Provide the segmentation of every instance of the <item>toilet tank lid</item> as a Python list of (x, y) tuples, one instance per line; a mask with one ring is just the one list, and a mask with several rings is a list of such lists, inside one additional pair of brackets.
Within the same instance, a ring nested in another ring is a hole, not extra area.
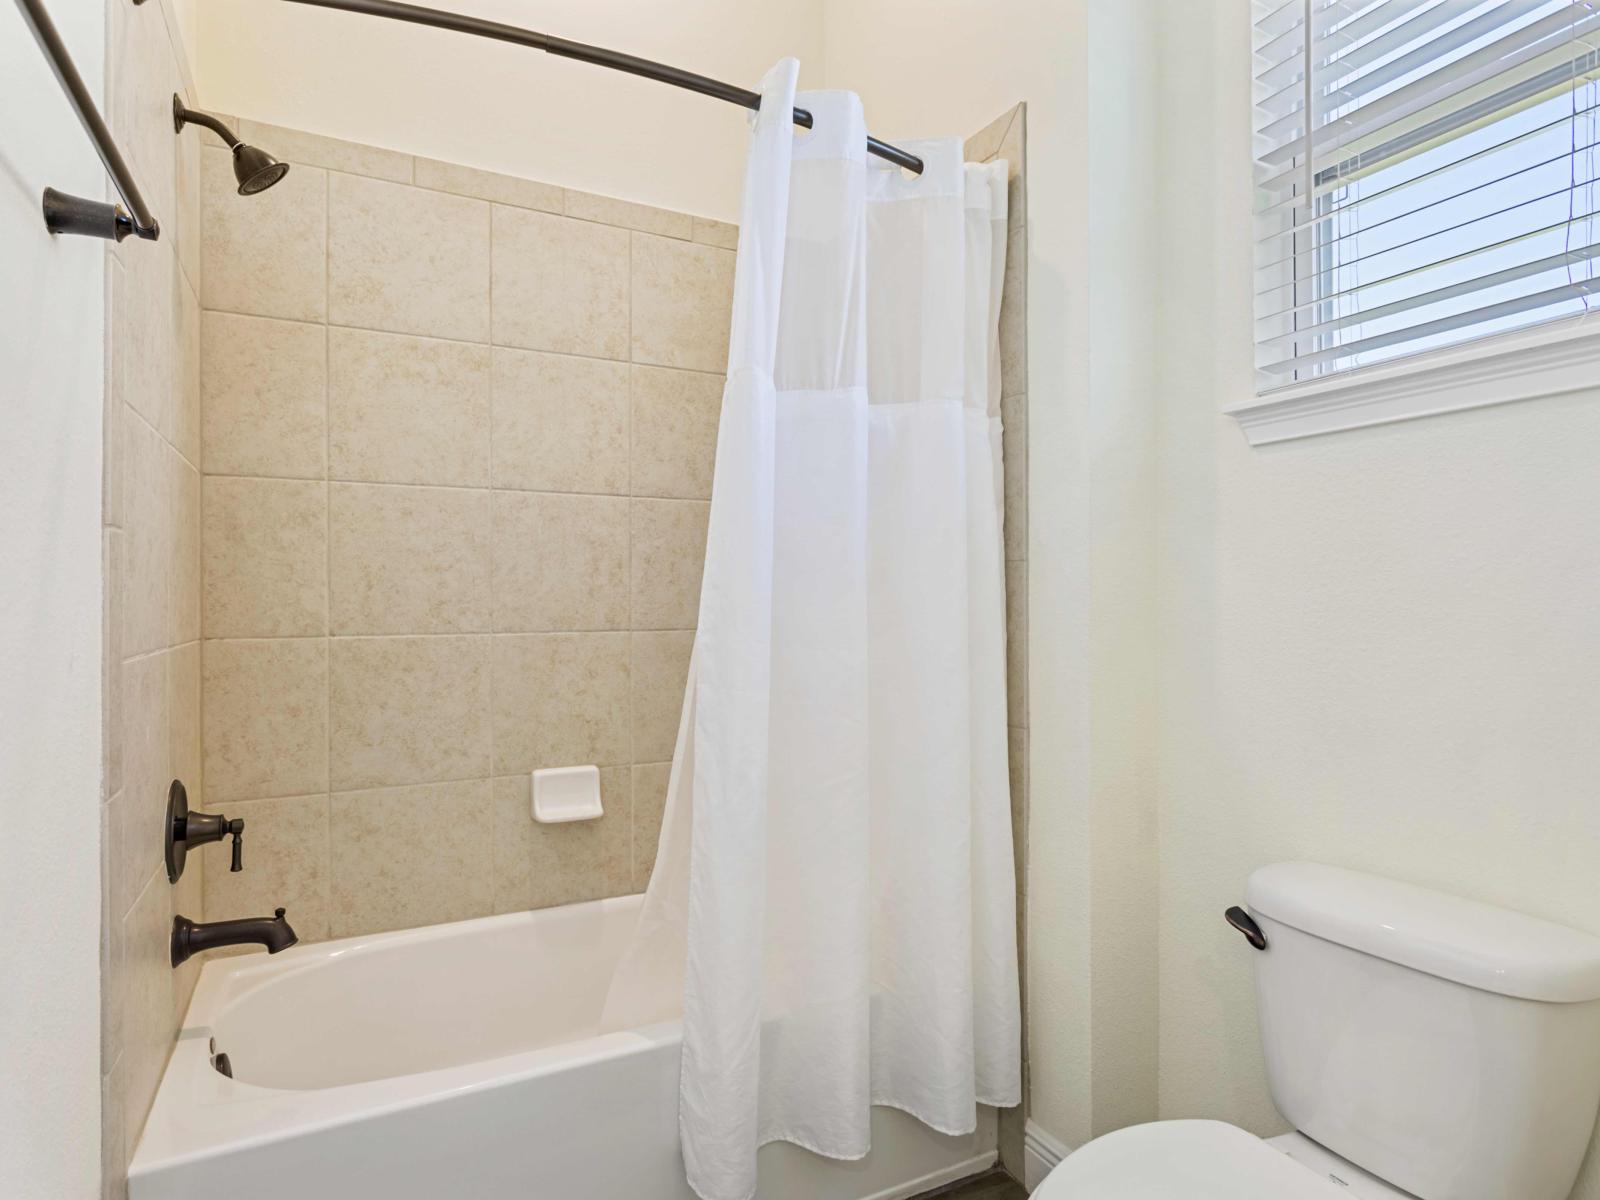
[(1259, 868), (1249, 877), (1245, 902), (1252, 912), (1316, 937), (1479, 990), (1530, 1000), (1570, 1003), (1600, 999), (1600, 938), (1520, 913), (1364, 873), (1309, 862), (1287, 862)]

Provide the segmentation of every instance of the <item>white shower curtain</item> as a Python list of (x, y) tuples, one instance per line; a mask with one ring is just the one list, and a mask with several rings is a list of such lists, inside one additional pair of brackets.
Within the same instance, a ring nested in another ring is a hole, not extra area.
[[(794, 94), (798, 64), (787, 59), (767, 74), (752, 137), (737, 261), (732, 339), (719, 436), (699, 624), (656, 868), (638, 931), (613, 984), (606, 1024), (626, 1029), (670, 1017), (681, 993), (684, 1031), (679, 1118), (688, 1182), (704, 1200), (747, 1200), (755, 1193), (757, 1147), (780, 1138), (846, 1160), (869, 1152), (869, 1106), (892, 1105), (951, 1135), (973, 1130), (977, 1106), (1020, 1102), (1020, 1029), (1006, 731), (997, 321), (1005, 234), (1005, 165), (964, 165), (957, 139), (907, 144), (927, 165), (917, 179), (865, 153), (867, 131), (858, 97), (844, 92)], [(794, 103), (813, 111), (814, 129), (797, 131), (789, 118)]]

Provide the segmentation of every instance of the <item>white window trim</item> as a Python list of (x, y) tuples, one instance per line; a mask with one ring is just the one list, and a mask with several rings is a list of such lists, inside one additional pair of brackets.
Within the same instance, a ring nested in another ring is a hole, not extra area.
[(1503, 334), (1387, 364), (1350, 371), (1325, 379), (1277, 389), (1223, 410), (1238, 421), (1250, 445), (1260, 445), (1600, 387), (1600, 315), (1563, 320), (1529, 330)]

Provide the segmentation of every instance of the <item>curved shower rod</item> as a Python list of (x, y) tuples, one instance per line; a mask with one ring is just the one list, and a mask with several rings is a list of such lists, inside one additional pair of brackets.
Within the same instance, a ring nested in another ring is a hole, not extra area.
[[(644, 77), (734, 103), (751, 110), (760, 110), (760, 94), (703, 76), (638, 57), (471, 16), (390, 0), (288, 0), (288, 2), (398, 20), (502, 41)], [(921, 158), (868, 135), (868, 152), (919, 175), (924, 171)], [(794, 111), (794, 123), (808, 129), (813, 125), (812, 113), (797, 107)]]

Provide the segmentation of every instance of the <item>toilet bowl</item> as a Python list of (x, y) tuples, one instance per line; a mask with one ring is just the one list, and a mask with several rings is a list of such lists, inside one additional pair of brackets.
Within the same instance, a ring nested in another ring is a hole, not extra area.
[(1311, 863), (1283, 863), (1257, 870), (1246, 887), (1246, 910), (1230, 908), (1227, 921), (1246, 936), (1254, 968), (1258, 1023), (1271, 1099), (1296, 1132), (1266, 1140), (1221, 1121), (1175, 1120), (1136, 1126), (1101, 1136), (1065, 1158), (1033, 1194), (1048, 1200), (1567, 1200), (1600, 1110), (1600, 938), (1527, 916), (1369, 875)]
[(1101, 1137), (1065, 1159), (1033, 1193), (1035, 1200), (1415, 1200), (1296, 1133), (1265, 1141), (1223, 1121), (1175, 1120), (1130, 1127)]

